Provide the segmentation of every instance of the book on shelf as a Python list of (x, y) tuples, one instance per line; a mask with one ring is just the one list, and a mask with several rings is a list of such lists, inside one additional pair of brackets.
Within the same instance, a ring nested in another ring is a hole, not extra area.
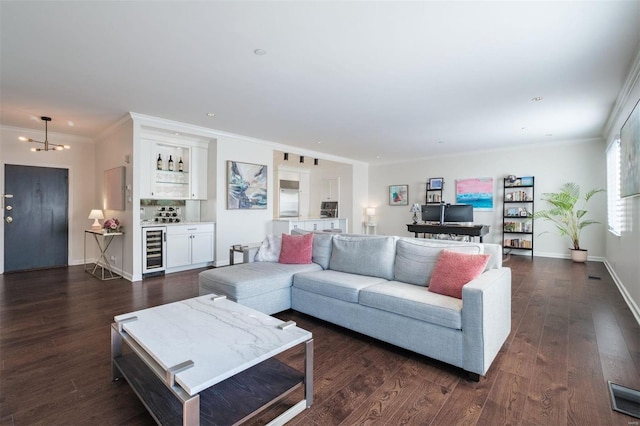
[(523, 239), (505, 239), (504, 242), (504, 247), (521, 248), (532, 248), (532, 242), (531, 240)]
[(505, 201), (518, 202), (528, 202), (532, 201), (532, 199), (530, 195), (525, 191), (513, 191), (505, 194)]

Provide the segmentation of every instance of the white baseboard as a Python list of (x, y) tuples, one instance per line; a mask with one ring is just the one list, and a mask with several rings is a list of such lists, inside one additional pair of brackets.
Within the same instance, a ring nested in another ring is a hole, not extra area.
[(615, 271), (608, 261), (605, 260), (604, 263), (613, 280), (635, 318), (638, 324), (640, 325), (640, 309), (633, 299), (631, 297), (615, 272)]
[[(534, 251), (534, 257), (545, 257), (550, 258), (567, 259), (571, 259), (571, 254), (563, 254), (551, 252), (544, 252)], [(600, 256), (588, 256), (587, 261), (605, 262), (605, 258)]]

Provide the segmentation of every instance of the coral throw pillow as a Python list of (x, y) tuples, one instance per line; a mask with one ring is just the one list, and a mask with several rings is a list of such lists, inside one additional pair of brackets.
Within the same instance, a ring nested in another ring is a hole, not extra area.
[(282, 234), (282, 241), (279, 259), (279, 263), (288, 264), (308, 264), (312, 263), (313, 233), (302, 235), (294, 235)]
[(462, 289), (464, 285), (481, 275), (489, 260), (490, 255), (486, 254), (469, 254), (446, 250), (443, 250), (437, 261), (432, 274), (429, 285), (429, 291), (457, 298), (462, 300)]

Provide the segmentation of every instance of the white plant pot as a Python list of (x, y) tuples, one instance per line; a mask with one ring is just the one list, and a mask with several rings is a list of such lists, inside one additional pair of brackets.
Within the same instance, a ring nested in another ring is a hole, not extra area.
[(582, 263), (586, 262), (587, 260), (588, 254), (588, 250), (582, 249), (577, 250), (575, 249), (571, 249), (571, 258), (573, 262)]

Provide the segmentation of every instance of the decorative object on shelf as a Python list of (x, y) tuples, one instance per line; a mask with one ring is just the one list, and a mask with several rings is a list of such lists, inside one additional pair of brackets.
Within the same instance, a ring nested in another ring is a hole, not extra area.
[(319, 160), (320, 159), (316, 158), (314, 160), (314, 165), (317, 166), (319, 165)]
[(18, 139), (23, 142), (34, 143), (38, 143), (44, 145), (44, 148), (36, 148), (34, 147), (30, 149), (32, 152), (47, 151), (60, 151), (66, 149), (70, 149), (69, 145), (56, 144), (48, 142), (48, 122), (52, 121), (51, 117), (41, 116), (41, 120), (45, 122), (45, 141), (39, 141), (22, 136), (21, 135)]
[(520, 178), (520, 182), (521, 186), (532, 186), (533, 184), (533, 177), (531, 176), (524, 176)]
[(227, 202), (227, 209), (267, 209), (267, 166), (257, 164), (245, 163), (234, 161), (227, 161), (227, 183), (228, 187)]
[(93, 230), (98, 230), (102, 229), (102, 225), (99, 223), (99, 219), (104, 219), (104, 216), (102, 210), (97, 209), (93, 209), (90, 213), (88, 219), (93, 219), (94, 221), (91, 228)]
[(430, 178), (427, 183), (426, 197), (425, 200), (427, 204), (431, 204), (440, 203), (443, 201), (443, 188), (444, 178)]
[(289, 153), (286, 153), (285, 151), (284, 156), (284, 161), (288, 161), (289, 159)]
[(304, 163), (304, 156), (300, 156), (299, 162), (302, 164)]
[(408, 185), (389, 185), (389, 205), (394, 206), (408, 206)]
[[(580, 235), (583, 228), (590, 225), (600, 223), (596, 221), (584, 218), (588, 212), (584, 208), (590, 199), (596, 194), (605, 190), (603, 189), (590, 189), (582, 199), (580, 195), (580, 186), (572, 182), (568, 182), (563, 185), (558, 192), (542, 194), (541, 199), (551, 205), (551, 209), (538, 211), (533, 214), (533, 219), (542, 219), (552, 222), (558, 230), (562, 237), (566, 236), (570, 239), (572, 244), (571, 253), (573, 262), (585, 262), (588, 254), (587, 250), (580, 247)], [(577, 208), (577, 203), (582, 200), (583, 209)]]
[(184, 164), (182, 160), (182, 157), (180, 157), (178, 164), (178, 170), (179, 172), (183, 172), (184, 170)]
[(410, 209), (410, 210), (413, 214), (412, 221), (413, 219), (413, 224), (417, 224), (418, 220), (419, 220), (418, 215), (418, 213), (421, 213), (421, 208), (420, 204), (416, 203), (414, 203)]
[(103, 227), (106, 232), (120, 232), (121, 225), (120, 224), (119, 220), (116, 218), (112, 218), (105, 220), (103, 224)]
[(634, 107), (632, 111), (620, 130), (621, 180), (621, 197), (627, 197), (640, 194), (640, 99)]
[(428, 184), (428, 189), (431, 190), (441, 190), (443, 189), (443, 185), (444, 179), (442, 178), (430, 178)]
[(514, 175), (512, 174), (507, 176), (506, 181), (509, 185), (507, 186), (512, 186), (516, 183), (517, 179), (518, 178)]
[(161, 156), (161, 154), (158, 154), (157, 165), (157, 170), (162, 170), (163, 168), (163, 164)]
[(174, 169), (174, 163), (172, 159), (172, 156), (170, 155), (168, 163), (168, 169), (169, 171), (173, 171)]
[(493, 210), (493, 178), (473, 178), (469, 179), (460, 179), (456, 180), (456, 204), (471, 204), (474, 209), (489, 211), (489, 210)]

